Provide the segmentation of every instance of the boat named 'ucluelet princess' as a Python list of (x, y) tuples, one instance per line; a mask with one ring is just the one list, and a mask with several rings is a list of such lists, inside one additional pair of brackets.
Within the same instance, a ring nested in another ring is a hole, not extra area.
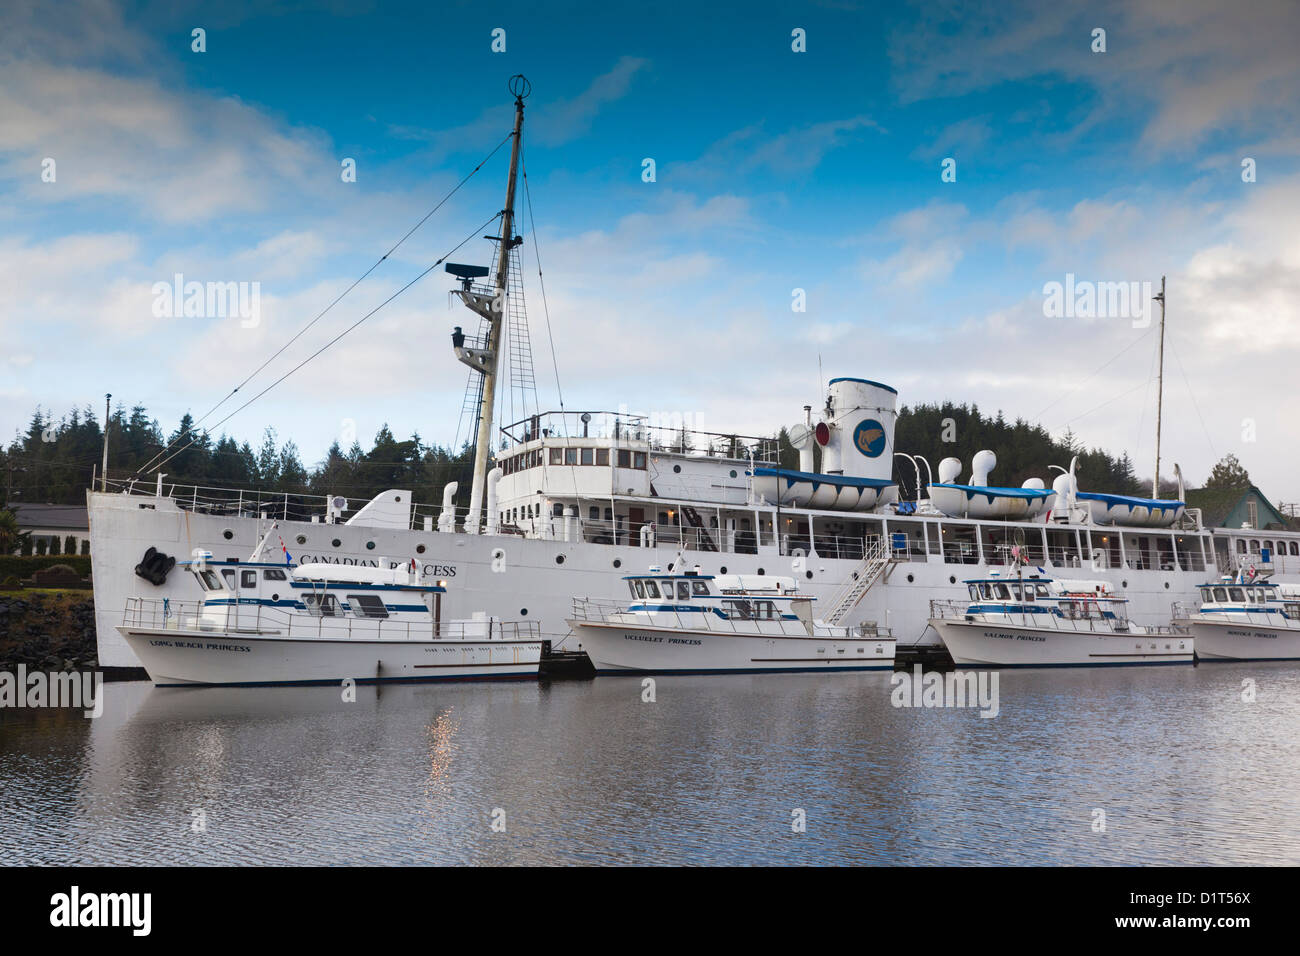
[(423, 584), (413, 559), (396, 568), (267, 562), (260, 559), (266, 536), (250, 560), (214, 562), (205, 553), (178, 565), (192, 577), (203, 597), (201, 602), (172, 602), (168, 599), (131, 598), (118, 630), (157, 686), (355, 683), (536, 678), (543, 646), (536, 622), (500, 621), (481, 613), (468, 620), (442, 620), (443, 584)]
[(666, 573), (654, 566), (648, 572), (624, 577), (630, 599), (618, 602), (578, 598), (568, 623), (599, 674), (636, 673), (741, 673), (887, 670), (893, 668), (895, 641), (889, 633), (870, 623), (849, 627), (828, 625), (812, 616), (813, 598), (800, 592), (793, 578), (776, 576), (710, 575), (693, 569)]
[[(507, 192), (489, 266), (445, 264), (458, 283), (452, 292), (479, 320), (477, 334), (455, 330), (453, 352), (470, 369), (465, 408), (472, 410), (475, 457), (467, 508), (454, 481), (446, 486), (440, 502), (414, 502), (408, 489), (391, 488), (366, 501), (168, 484), (162, 473), (171, 448), (145, 473), (128, 477), (100, 475), (100, 488), (88, 492), (99, 660), (103, 667), (139, 667), (139, 658), (117, 629), (127, 600), (194, 601), (203, 597), (193, 575), (173, 570), (174, 561), (205, 551), (214, 562), (235, 561), (252, 550), (274, 520), (302, 563), (393, 569), (406, 560), (381, 561), (380, 555), (413, 555), (421, 583), (447, 582), (443, 612), (456, 619), (485, 614), (537, 623), (541, 637), (566, 650), (580, 649), (567, 624), (574, 594), (617, 601), (626, 596), (626, 569), (673, 565), (679, 552), (721, 575), (793, 577), (830, 626), (879, 621), (903, 644), (939, 642), (929, 620), (929, 600), (963, 598), (966, 578), (988, 576), (1015, 547), (1046, 575), (1086, 573), (1127, 595), (1135, 618), (1166, 621), (1171, 600), (1193, 600), (1206, 576), (1235, 568), (1240, 556), (1268, 553), (1277, 579), (1300, 579), (1300, 534), (1247, 528), (1210, 530), (1184, 501), (1137, 498), (1081, 489), (1073, 462), (1046, 463), (1060, 473), (1009, 488), (995, 483), (996, 456), (982, 451), (968, 464), (946, 457), (931, 477), (927, 460), (905, 455), (894, 443), (898, 395), (892, 386), (868, 377), (836, 376), (784, 425), (800, 456), (797, 469), (781, 465), (776, 440), (657, 427), (647, 416), (622, 412), (543, 410), (536, 404), (519, 257), (524, 238), (515, 234), (515, 187), (526, 85), (519, 82)], [(910, 462), (925, 496), (902, 502), (894, 463)], [(508, 407), (530, 410), (505, 426), (494, 420), (499, 382), (510, 389)], [(725, 364), (713, 362), (710, 371), (725, 376)]]

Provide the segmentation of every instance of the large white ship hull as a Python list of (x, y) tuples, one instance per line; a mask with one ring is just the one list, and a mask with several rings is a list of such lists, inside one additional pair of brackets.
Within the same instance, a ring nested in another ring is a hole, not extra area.
[[(675, 561), (676, 546), (643, 547), (501, 535), (481, 535), (279, 520), (282, 535), (295, 560), (375, 565), (382, 554), (397, 562), (416, 556), (425, 582), (448, 581), (442, 612), (447, 619), (468, 619), (479, 610), (497, 618), (539, 621), (543, 638), (569, 651), (582, 649), (565, 624), (575, 596), (621, 600), (626, 594), (621, 575)], [(105, 667), (141, 667), (140, 661), (117, 630), (129, 597), (194, 601), (201, 597), (191, 576), (172, 572), (160, 586), (138, 578), (133, 569), (150, 546), (184, 560), (196, 549), (207, 550), (218, 560), (244, 557), (254, 548), (275, 514), (262, 518), (211, 515), (181, 509), (172, 498), (95, 492), (88, 495), (99, 663)], [(930, 599), (962, 600), (968, 595), (963, 580), (992, 570), (983, 563), (946, 563), (938, 553), (894, 565), (886, 579), (875, 584), (843, 624), (873, 621), (891, 628), (899, 644), (937, 644), (938, 637), (928, 623)], [(688, 551), (685, 559), (713, 572), (744, 574), (795, 574), (803, 588), (825, 608), (861, 563), (857, 560), (810, 555), (800, 558), (779, 555), (775, 546), (759, 544), (758, 553)], [(1171, 601), (1195, 602), (1204, 570), (1087, 569), (1068, 572), (1108, 582), (1128, 595), (1132, 619), (1144, 623), (1166, 623)]]
[(890, 670), (893, 666), (895, 641), (883, 638), (853, 639), (751, 635), (719, 631), (696, 631), (612, 622), (573, 622), (573, 631), (593, 662), (597, 674), (630, 673), (749, 673), (811, 671), (816, 672)]
[(1116, 666), (1123, 665), (1193, 663), (1194, 644), (1190, 637), (1174, 634), (1124, 634), (1064, 631), (1011, 625), (935, 619), (932, 623), (957, 666), (980, 667)]
[(369, 640), (289, 638), (266, 634), (236, 635), (206, 631), (122, 626), (118, 630), (157, 686), (200, 685), (325, 684), (352, 680), (357, 683), (535, 678), (540, 668), (541, 641), (496, 641), (479, 643), (459, 640)]
[(1184, 622), (1195, 638), (1197, 658), (1208, 661), (1275, 661), (1300, 660), (1300, 629), (1271, 628), (1230, 622), (1216, 623), (1193, 619)]

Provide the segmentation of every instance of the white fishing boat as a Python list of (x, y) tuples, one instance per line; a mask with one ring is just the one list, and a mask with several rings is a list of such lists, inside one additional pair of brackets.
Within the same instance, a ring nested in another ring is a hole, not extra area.
[(1174, 625), (1186, 627), (1195, 638), (1197, 658), (1204, 661), (1277, 661), (1300, 660), (1300, 586), (1275, 584), (1244, 570), (1235, 577), (1227, 576), (1219, 583), (1201, 585), (1199, 607), (1194, 611), (1181, 602), (1174, 603)]
[(1126, 598), (1114, 595), (1104, 581), (1065, 581), (1015, 572), (964, 581), (970, 600), (963, 602), (932, 600), (930, 621), (958, 666), (1019, 667), (1084, 666), (1193, 663), (1194, 643), (1189, 634), (1169, 628), (1145, 628), (1129, 621)]
[(806, 671), (859, 671), (892, 669), (896, 642), (887, 630), (868, 623), (845, 628), (826, 624), (812, 617), (812, 597), (799, 591), (793, 578), (748, 575), (710, 575), (694, 570), (671, 574), (652, 567), (649, 572), (624, 577), (631, 601), (615, 602), (586, 598), (575, 599), (569, 625), (599, 673), (746, 673)]
[(445, 585), (421, 583), (417, 563), (411, 560), (399, 568), (349, 567), (319, 563), (299, 565), (260, 561), (261, 545), (250, 560), (213, 562), (205, 554), (179, 565), (190, 573), (205, 596), (198, 603), (131, 598), (118, 629), (157, 686), (196, 685), (334, 684), (350, 679), (358, 683), (537, 678), (542, 651), (541, 631), (537, 622), (502, 621), (480, 613), (470, 620), (442, 621), (441, 606)]

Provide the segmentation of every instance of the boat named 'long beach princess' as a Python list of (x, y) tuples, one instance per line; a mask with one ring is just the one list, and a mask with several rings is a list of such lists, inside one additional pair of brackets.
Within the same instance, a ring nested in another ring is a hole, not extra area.
[[(105, 667), (138, 667), (140, 663), (117, 629), (129, 599), (192, 601), (200, 598), (191, 574), (172, 573), (175, 562), (200, 553), (222, 563), (250, 553), (273, 520), (301, 562), (379, 566), (379, 555), (414, 555), (421, 581), (448, 580), (444, 614), (461, 619), (480, 611), (497, 618), (538, 622), (542, 638), (569, 651), (581, 649), (566, 623), (574, 594), (614, 600), (626, 597), (625, 573), (654, 564), (671, 571), (679, 553), (721, 575), (792, 576), (829, 626), (850, 626), (873, 620), (892, 631), (899, 645), (939, 642), (928, 621), (930, 599), (959, 600), (968, 594), (964, 582), (1004, 565), (1012, 548), (1047, 575), (1078, 576), (1078, 569), (1124, 593), (1137, 620), (1167, 620), (1171, 601), (1193, 601), (1207, 576), (1236, 568), (1239, 554), (1268, 559), (1275, 580), (1300, 580), (1300, 534), (1252, 529), (1210, 529), (1184, 500), (1152, 500), (1081, 490), (1073, 463), (1061, 462), (1050, 488), (1039, 478), (1013, 489), (993, 483), (994, 453), (977, 453), (963, 482), (963, 462), (945, 458), (921, 500), (901, 501), (894, 475), (897, 391), (880, 380), (834, 377), (787, 431), (801, 458), (798, 469), (779, 465), (776, 441), (656, 428), (646, 416), (616, 412), (539, 410), (533, 382), (514, 208), (526, 82), (517, 77), (511, 164), (490, 266), (445, 265), (459, 283), (453, 294), (478, 317), (478, 333), (454, 332), (454, 355), (470, 369), (466, 405), (472, 414), (475, 455), (468, 507), (457, 505), (458, 485), (447, 485), (440, 502), (414, 502), (408, 489), (390, 489), (365, 502), (166, 484), (161, 474), (100, 478), (100, 488), (88, 492), (99, 658)], [(494, 418), (498, 404), (528, 411), (503, 427)]]

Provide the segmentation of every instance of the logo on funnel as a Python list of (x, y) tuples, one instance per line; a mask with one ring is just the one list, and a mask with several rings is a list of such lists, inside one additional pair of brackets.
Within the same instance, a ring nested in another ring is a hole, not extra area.
[(884, 428), (880, 422), (872, 419), (866, 419), (857, 426), (854, 432), (854, 443), (861, 454), (867, 457), (874, 458), (880, 456), (884, 450), (886, 434)]

